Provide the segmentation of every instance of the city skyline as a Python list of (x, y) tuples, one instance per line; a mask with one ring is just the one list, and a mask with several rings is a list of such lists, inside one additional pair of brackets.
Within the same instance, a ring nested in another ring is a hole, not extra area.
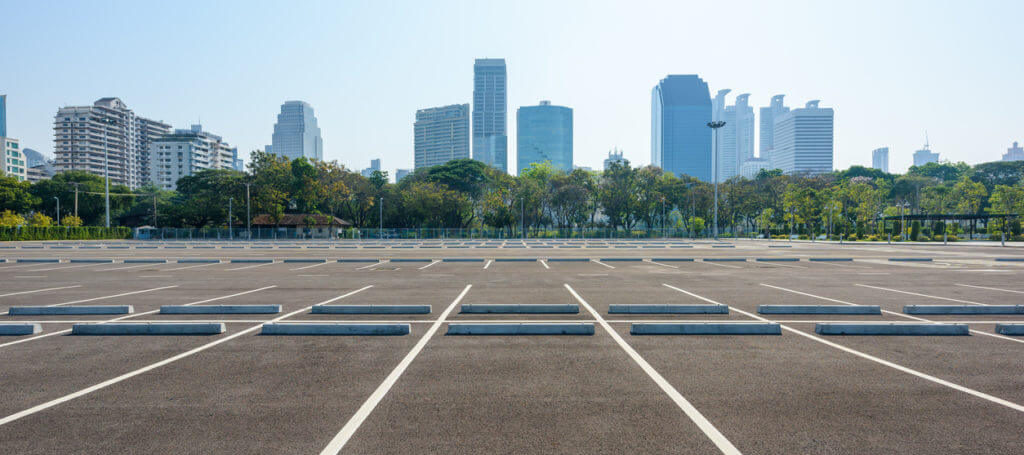
[[(997, 161), (1008, 144), (1024, 136), (1017, 120), (1024, 97), (1012, 82), (1023, 64), (1005, 56), (1024, 53), (1024, 45), (1011, 38), (1012, 18), (1021, 16), (1021, 4), (993, 3), (974, 8), (954, 4), (925, 8), (921, 1), (889, 5), (880, 25), (895, 31), (892, 37), (865, 36), (853, 23), (869, 19), (870, 5), (817, 5), (798, 9), (752, 3), (730, 6), (729, 12), (748, 32), (734, 37), (716, 37), (714, 47), (683, 45), (706, 40), (713, 27), (698, 18), (718, 14), (710, 5), (659, 5), (664, 14), (653, 17), (623, 5), (559, 3), (538, 16), (539, 2), (512, 6), (441, 3), (430, 6), (407, 4), (421, 20), (394, 19), (378, 6), (321, 4), (247, 10), (243, 19), (226, 23), (217, 20), (238, 12), (238, 4), (227, 2), (210, 5), (196, 3), (165, 13), (192, 21), (171, 29), (145, 19), (156, 12), (155, 6), (120, 3), (96, 8), (91, 3), (9, 4), (10, 58), (26, 63), (0, 78), (0, 90), (8, 95), (8, 136), (20, 139), (23, 146), (53, 155), (51, 115), (56, 108), (112, 95), (136, 109), (176, 126), (202, 122), (229, 139), (243, 155), (264, 145), (281, 101), (300, 98), (314, 105), (328, 143), (324, 157), (359, 170), (370, 156), (381, 156), (389, 168), (412, 168), (412, 132), (408, 127), (409, 114), (418, 108), (470, 101), (472, 76), (466, 69), (475, 57), (504, 57), (508, 63), (508, 110), (553, 98), (575, 110), (575, 164), (599, 169), (608, 149), (618, 147), (633, 164), (649, 163), (649, 88), (666, 74), (700, 74), (715, 91), (728, 87), (752, 94), (748, 103), (756, 108), (768, 105), (773, 94), (784, 93), (792, 100), (822, 99), (842, 114), (835, 126), (836, 168), (870, 164), (870, 152), (880, 144), (890, 146), (892, 171), (905, 172), (926, 128), (944, 161)], [(80, 21), (99, 22), (100, 16), (112, 19), (77, 46), (59, 46), (59, 35), (38, 32), (70, 28)], [(279, 21), (286, 27), (316, 16), (303, 36), (253, 37), (244, 31)], [(479, 18), (463, 30), (428, 35), (428, 23), (458, 13)], [(156, 65), (170, 61), (184, 63), (192, 60), (216, 66), (224, 71), (155, 71)], [(683, 32), (666, 33), (657, 25), (686, 10)], [(195, 49), (183, 55), (142, 52), (154, 45)], [(409, 86), (400, 82), (413, 64), (430, 68)], [(549, 37), (529, 36), (519, 33), (527, 22), (551, 31)], [(78, 68), (75, 79), (46, 69), (73, 64)], [(514, 118), (508, 118), (508, 149), (515, 150)], [(296, 70), (315, 58), (324, 67), (315, 71)], [(828, 17), (848, 16), (846, 23), (829, 25)], [(577, 21), (561, 24), (569, 13), (581, 15)], [(259, 63), (266, 58), (279, 63), (265, 68)], [(874, 67), (887, 69), (876, 73), (854, 69)], [(755, 45), (739, 38), (758, 35)], [(970, 97), (944, 96), (951, 93), (972, 93)], [(886, 105), (886, 117), (877, 114)]]

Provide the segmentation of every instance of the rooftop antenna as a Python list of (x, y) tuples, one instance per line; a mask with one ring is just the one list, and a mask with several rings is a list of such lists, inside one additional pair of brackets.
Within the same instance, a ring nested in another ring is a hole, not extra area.
[(930, 150), (929, 145), (928, 135), (927, 131), (925, 131), (926, 139), (924, 146), (925, 151), (926, 150)]

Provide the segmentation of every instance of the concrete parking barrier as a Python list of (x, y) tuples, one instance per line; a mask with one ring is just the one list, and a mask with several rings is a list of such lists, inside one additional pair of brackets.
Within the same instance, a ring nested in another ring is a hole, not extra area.
[(977, 305), (907, 305), (903, 307), (904, 314), (939, 315), (997, 315), (1024, 314), (1024, 305), (989, 305), (985, 306)]
[(292, 258), (288, 259), (284, 259), (282, 263), (325, 263), (326, 259), (302, 258)]
[(36, 334), (42, 331), (40, 324), (26, 323), (0, 323), (0, 336), (19, 336)]
[(392, 323), (382, 324), (360, 323), (356, 324), (350, 323), (283, 323), (269, 323), (262, 326), (261, 335), (321, 336), (401, 336), (410, 334), (410, 324), (396, 324)]
[(934, 259), (930, 258), (888, 258), (888, 261), (895, 262), (930, 262)]
[(732, 245), (712, 245), (713, 248), (733, 248), (736, 246)]
[(550, 262), (590, 262), (590, 258), (577, 257), (579, 258), (548, 258), (547, 261)]
[(68, 263), (113, 263), (113, 259), (86, 258), (80, 258), (76, 259), (70, 259)]
[(607, 258), (600, 258), (599, 261), (604, 262), (641, 262), (643, 258), (635, 257), (609, 257)]
[(450, 323), (446, 335), (491, 335), (495, 336), (510, 335), (594, 335), (595, 331), (593, 323)]
[(72, 335), (160, 335), (166, 336), (181, 335), (214, 335), (224, 333), (226, 329), (225, 323), (118, 323), (79, 323), (72, 326)]
[(33, 315), (106, 315), (129, 314), (133, 313), (133, 306), (129, 305), (95, 305), (93, 306), (15, 306), (9, 308), (8, 314), (12, 316)]
[(19, 263), (59, 263), (61, 259), (55, 258), (20, 258), (16, 260)]
[(222, 262), (218, 259), (211, 259), (189, 258), (183, 258), (176, 261), (178, 263), (219, 263)]
[(995, 329), (996, 333), (1009, 336), (1020, 336), (1024, 335), (1024, 324), (997, 324)]
[(443, 258), (442, 261), (445, 262), (484, 262), (484, 258)]
[(707, 262), (746, 262), (747, 258), (703, 258), (702, 261)]
[(790, 248), (793, 246), (789, 245), (769, 245), (768, 248)]
[(276, 314), (281, 312), (281, 305), (267, 304), (269, 305), (166, 305), (160, 306), (160, 314)]
[(807, 259), (812, 262), (852, 262), (854, 258), (842, 258), (820, 257), (816, 257)]
[(969, 335), (969, 329), (967, 324), (950, 324), (886, 323), (817, 323), (815, 329), (816, 333), (823, 335), (900, 336), (964, 336)]
[(758, 305), (758, 313), (763, 314), (831, 314), (854, 315), (878, 315), (882, 313), (879, 305), (857, 305), (853, 306), (843, 305)]
[(343, 258), (336, 261), (342, 263), (372, 263), (381, 262), (380, 260), (373, 258)]
[(800, 258), (790, 258), (756, 258), (756, 262), (799, 262)]
[(579, 313), (579, 306), (576, 304), (462, 304), (460, 310), (461, 313), (467, 313), (482, 314), (486, 313), (495, 314), (574, 314)]
[(418, 263), (431, 262), (434, 260), (427, 258), (391, 258), (388, 262), (397, 263)]
[(318, 305), (312, 307), (311, 313), (314, 314), (427, 314), (431, 313), (432, 309), (431, 305)]
[(272, 259), (266, 259), (244, 258), (232, 258), (229, 263), (271, 263), (275, 261)]
[(167, 263), (167, 259), (123, 259), (123, 263), (127, 264), (131, 264), (160, 263)]
[(496, 263), (497, 262), (536, 262), (538, 258), (495, 258)]
[(1024, 257), (1005, 257), (1001, 258), (995, 258), (995, 261), (1000, 262), (1024, 262)]
[(763, 323), (759, 322), (749, 323), (635, 323), (631, 325), (630, 334), (635, 335), (781, 335), (781, 326), (776, 323)]
[(613, 304), (609, 306), (608, 314), (728, 314), (729, 310), (727, 305), (717, 304)]
[(684, 258), (678, 257), (674, 258), (670, 257), (662, 257), (658, 258), (651, 258), (650, 260), (654, 262), (694, 262), (694, 258)]

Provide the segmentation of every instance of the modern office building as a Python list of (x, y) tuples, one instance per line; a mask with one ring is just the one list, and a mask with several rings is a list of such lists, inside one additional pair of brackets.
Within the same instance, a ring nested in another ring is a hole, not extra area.
[(775, 118), (785, 113), (789, 112), (790, 109), (784, 105), (783, 97), (786, 95), (780, 94), (772, 97), (769, 106), (760, 108), (759, 157), (771, 162), (771, 152), (774, 146), (774, 126)]
[(1007, 153), (1003, 154), (1002, 161), (1024, 161), (1024, 148), (1020, 147), (1015, 140), (1010, 148), (1007, 149)]
[(413, 169), (396, 169), (395, 175), (395, 179), (396, 183), (400, 181), (413, 173)]
[(417, 110), (414, 125), (414, 168), (421, 168), (444, 164), (452, 160), (470, 158), (470, 104), (458, 104)]
[(55, 174), (54, 161), (46, 158), (43, 154), (29, 148), (25, 148), (21, 151), (24, 154), (27, 168), (26, 171), (27, 180), (33, 183), (50, 178)]
[(238, 155), (237, 147), (233, 149), (232, 167), (235, 171), (244, 172), (244, 162)]
[(202, 125), (191, 125), (191, 129), (177, 129), (171, 134), (167, 134), (150, 142), (150, 173), (153, 184), (164, 190), (174, 190), (179, 179), (207, 169), (222, 170), (233, 169), (237, 150), (225, 142), (221, 137), (202, 130)]
[(473, 159), (481, 161), (502, 171), (507, 172), (508, 161), (507, 152), (507, 77), (505, 59), (476, 59), (474, 65), (474, 78), (472, 124), (472, 153)]
[(0, 137), (7, 137), (7, 126), (6, 103), (6, 99), (7, 95), (0, 95)]
[(121, 184), (135, 189), (151, 181), (150, 175), (149, 146), (152, 141), (171, 132), (171, 125), (139, 116), (131, 110), (118, 98), (109, 97), (100, 99), (90, 106), (69, 106), (60, 108), (54, 118), (55, 168), (57, 172), (76, 170), (88, 172), (103, 177), (109, 168), (110, 183)]
[(887, 173), (889, 172), (889, 147), (882, 147), (872, 151), (872, 168), (880, 170)]
[(573, 112), (571, 108), (553, 105), (548, 101), (542, 101), (536, 106), (522, 106), (517, 111), (517, 168), (520, 173), (534, 163), (550, 162), (553, 168), (567, 172), (573, 171)]
[(712, 138), (713, 148), (718, 154), (718, 168), (717, 173), (720, 182), (741, 174), (741, 166), (745, 161), (754, 157), (754, 114), (753, 109), (749, 104), (749, 94), (737, 95), (734, 106), (725, 106), (725, 95), (731, 91), (726, 89), (718, 92), (713, 102), (713, 120), (727, 122), (719, 131), (719, 143), (715, 144), (714, 135)]
[(9, 177), (13, 177), (20, 181), (27, 181), (27, 164), (25, 156), (20, 147), (18, 139), (4, 137), (0, 137), (0, 156), (3, 160), (2, 175)]
[(272, 153), (292, 159), (303, 157), (323, 161), (323, 145), (321, 135), (313, 109), (310, 104), (303, 101), (286, 101), (282, 106), (275, 125), (272, 137)]
[(771, 167), (780, 169), (785, 173), (814, 175), (833, 171), (834, 141), (834, 112), (832, 108), (821, 108), (817, 99), (808, 102), (804, 108), (798, 108), (782, 114), (775, 118), (773, 135), (774, 147), (771, 153)]
[(708, 85), (696, 75), (669, 75), (652, 89), (652, 140), (651, 163), (677, 176), (688, 175), (706, 181), (712, 181), (712, 130), (706, 126), (712, 119), (712, 105)]
[(612, 163), (618, 163), (622, 164), (626, 163), (626, 161), (621, 150), (615, 148), (611, 151), (609, 151), (608, 156), (603, 163), (603, 169), (607, 170), (611, 167)]
[(939, 153), (934, 153), (931, 151), (927, 139), (923, 148), (914, 152), (913, 157), (913, 166), (922, 166), (928, 163), (939, 163)]
[(745, 160), (742, 164), (740, 170), (740, 176), (748, 179), (752, 179), (756, 178), (760, 171), (770, 169), (770, 163), (764, 158), (755, 157)]
[(368, 178), (372, 176), (374, 172), (381, 171), (381, 159), (370, 159), (370, 165), (368, 168), (364, 168), (361, 172), (361, 175)]

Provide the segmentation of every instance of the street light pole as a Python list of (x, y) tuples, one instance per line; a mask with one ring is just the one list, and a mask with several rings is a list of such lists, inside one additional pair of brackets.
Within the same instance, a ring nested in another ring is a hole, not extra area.
[(521, 198), (521, 240), (525, 240), (525, 198)]
[(60, 226), (60, 202), (59, 197), (54, 196), (53, 198), (55, 199), (56, 203), (56, 216), (57, 226)]
[(383, 197), (379, 197), (379, 238), (383, 240)]
[(116, 125), (117, 121), (113, 119), (102, 119), (100, 122), (105, 125), (103, 130), (104, 144), (104, 166), (105, 188), (105, 225), (108, 229), (110, 226), (110, 217), (109, 170), (108, 141), (107, 126)]
[(229, 197), (229, 209), (228, 220), (229, 236), (229, 240), (233, 240), (232, 219), (232, 209), (233, 197)]
[(247, 240), (252, 241), (251, 232), (251, 223), (250, 200), (250, 190), (251, 182), (245, 183), (246, 189), (246, 196), (247, 208), (246, 212), (247, 216), (247, 235), (246, 233)]
[(708, 122), (707, 126), (713, 130), (715, 135), (714, 152), (713, 151), (714, 163), (713, 167), (714, 193), (713, 233), (715, 240), (718, 240), (718, 169), (718, 147), (719, 141), (718, 132), (719, 128), (725, 126), (727, 122), (721, 121)]

